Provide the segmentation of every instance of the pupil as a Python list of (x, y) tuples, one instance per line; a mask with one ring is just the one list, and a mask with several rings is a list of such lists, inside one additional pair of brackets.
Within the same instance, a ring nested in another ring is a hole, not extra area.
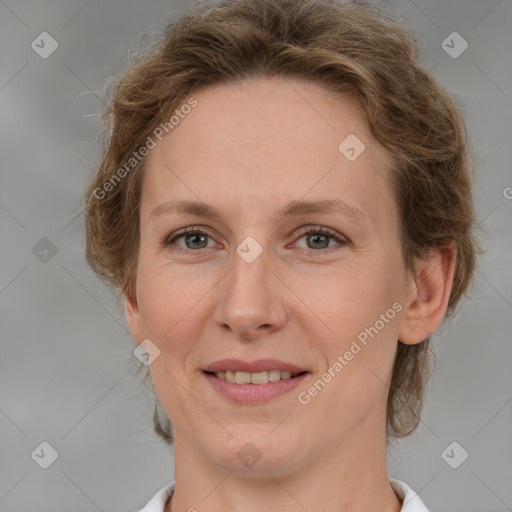
[(189, 235), (187, 238), (187, 243), (190, 239), (190, 238), (194, 239), (194, 240), (198, 238), (204, 238), (204, 235), (196, 234), (192, 234), (194, 235)]
[[(311, 235), (313, 239), (324, 238), (324, 242), (329, 240), (326, 239), (328, 239), (327, 235), (321, 235), (315, 234), (317, 235)], [(327, 247), (324, 243), (321, 248), (323, 248)], [(314, 243), (316, 243), (315, 241)], [(327, 244), (328, 246), (328, 243)]]

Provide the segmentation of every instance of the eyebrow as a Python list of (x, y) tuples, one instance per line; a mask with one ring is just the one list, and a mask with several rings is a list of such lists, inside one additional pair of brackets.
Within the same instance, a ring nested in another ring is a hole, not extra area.
[[(352, 218), (366, 219), (366, 215), (359, 208), (350, 205), (340, 199), (312, 201), (296, 200), (291, 201), (281, 209), (275, 213), (272, 219), (274, 223), (283, 217), (312, 213), (339, 214)], [(155, 207), (150, 214), (149, 219), (166, 214), (188, 214), (200, 217), (214, 217), (223, 218), (221, 214), (213, 207), (202, 202), (191, 200), (171, 200), (160, 204)]]

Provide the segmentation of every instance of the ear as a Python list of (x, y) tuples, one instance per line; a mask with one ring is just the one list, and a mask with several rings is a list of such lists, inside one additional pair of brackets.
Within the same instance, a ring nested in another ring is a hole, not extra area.
[(428, 261), (420, 260), (417, 266), (413, 289), (410, 293), (405, 312), (399, 332), (398, 338), (402, 343), (412, 345), (420, 342), (436, 331), (445, 316), (453, 283), (456, 263), (456, 249), (453, 241), (448, 245), (435, 248), (430, 252), (431, 256)]
[(136, 342), (140, 344), (145, 338), (143, 332), (137, 300), (137, 299), (129, 295), (125, 295), (125, 315), (131, 332)]

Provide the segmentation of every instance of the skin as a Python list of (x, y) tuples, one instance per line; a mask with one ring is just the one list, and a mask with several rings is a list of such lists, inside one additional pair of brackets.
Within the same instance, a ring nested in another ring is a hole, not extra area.
[[(409, 345), (420, 342), (438, 328), (446, 311), (453, 279), (455, 251), (433, 251), (430, 261), (419, 261), (414, 274), (406, 272), (400, 249), (398, 209), (386, 179), (391, 167), (391, 156), (371, 135), (353, 99), (327, 91), (321, 85), (303, 80), (252, 79), (241, 84), (218, 84), (194, 93), (199, 105), (147, 156), (140, 212), (140, 247), (136, 297), (126, 297), (126, 317), (136, 342), (149, 338), (162, 353), (149, 367), (160, 402), (174, 424), (176, 487), (166, 511), (268, 511), (361, 511), (398, 512), (402, 506), (390, 485), (387, 471), (385, 425), (386, 403), (398, 338)], [(210, 362), (231, 357), (249, 361), (261, 358), (276, 358), (304, 367), (311, 372), (300, 388), (261, 405), (241, 405), (230, 402), (215, 392), (200, 370)], [(370, 327), (397, 301), (403, 308), (308, 404), (301, 404), (296, 397), (320, 378), (366, 327)], [(272, 215), (291, 200), (340, 199), (360, 209), (362, 218), (314, 212), (275, 220)], [(159, 204), (174, 199), (199, 200), (219, 210), (220, 218), (174, 213), (151, 218), (151, 211)], [(337, 147), (350, 134), (355, 134), (367, 147), (355, 161), (349, 161)], [(264, 250), (256, 260), (248, 264), (235, 250), (250, 235)], [(261, 452), (261, 459), (249, 469), (237, 458), (237, 452), (249, 441)], [(302, 226), (331, 228), (344, 243), (300, 233)], [(182, 228), (200, 226), (206, 237), (181, 237), (165, 248), (161, 243)]]

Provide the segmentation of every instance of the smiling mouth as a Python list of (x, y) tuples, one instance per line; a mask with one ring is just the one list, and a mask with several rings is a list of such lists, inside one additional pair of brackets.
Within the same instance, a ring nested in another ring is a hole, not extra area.
[(238, 371), (219, 371), (215, 372), (205, 371), (206, 374), (214, 376), (221, 380), (241, 385), (252, 384), (260, 385), (261, 384), (266, 384), (270, 382), (276, 382), (282, 380), (289, 380), (308, 373), (307, 371), (296, 373), (292, 373), (288, 371), (271, 370), (269, 371), (252, 372)]

